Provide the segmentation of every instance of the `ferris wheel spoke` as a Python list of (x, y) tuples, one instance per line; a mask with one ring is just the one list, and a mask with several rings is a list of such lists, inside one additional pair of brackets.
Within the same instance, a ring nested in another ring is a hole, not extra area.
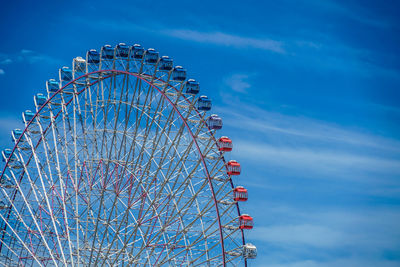
[[(112, 147), (116, 138), (116, 131), (118, 123), (118, 118), (119, 112), (121, 105), (120, 101), (116, 112), (117, 115), (115, 119), (114, 130), (114, 131), (110, 147), (110, 152), (109, 157), (110, 159), (112, 148)], [(104, 233), (103, 236), (102, 240), (100, 243), (100, 249), (98, 250), (101, 250), (104, 240), (107, 235), (107, 233)], [(98, 217), (95, 228), (95, 234), (97, 233), (98, 225), (98, 221), (99, 217)], [(101, 201), (99, 202), (103, 202), (103, 196), (105, 191), (103, 189), (101, 195)], [(89, 262), (89, 266), (91, 263), (93, 250), (92, 250)], [(94, 265), (96, 265), (98, 260), (98, 256), (101, 254), (98, 254), (94, 263)], [(115, 199), (113, 204), (112, 208), (113, 210), (116, 202)], [(109, 161), (107, 164), (106, 170), (108, 170), (109, 165)], [(121, 97), (123, 93), (123, 89), (121, 92)], [(93, 242), (92, 247), (94, 244), (94, 240), (96, 239), (93, 239)], [(100, 216), (100, 212), (99, 211), (98, 216)], [(106, 228), (106, 232), (108, 231), (108, 228)], [(114, 81), (114, 87), (115, 85), (115, 79)], [(117, 76), (114, 76), (114, 80), (115, 78)], [(111, 210), (110, 214), (110, 216), (112, 212)], [(107, 114), (104, 116), (107, 117)], [(107, 223), (109, 223), (109, 218), (108, 221)], [(103, 137), (104, 139), (104, 135), (103, 133)]]
[[(60, 163), (59, 156), (58, 147), (55, 128), (55, 119), (50, 104), (49, 109), (50, 117), (51, 121), (50, 123), (52, 131), (53, 141), (55, 152), (56, 161), (57, 165), (56, 168), (59, 179), (61, 198), (63, 200), (65, 200), (64, 191), (64, 184), (63, 177), (61, 173)], [(70, 236), (69, 227), (66, 208), (65, 201), (60, 201), (62, 202), (63, 216), (65, 225), (66, 233), (68, 241), (68, 246), (70, 253), (71, 264), (74, 265), (73, 255), (72, 250), (72, 246)]]
[[(20, 186), (20, 184), (17, 180), (13, 174), (12, 176), (17, 187), (18, 193), (19, 191), (24, 202), (25, 206), (28, 210), (33, 222), (35, 225), (38, 232), (39, 232), (45, 246), (49, 252), (52, 259), (55, 264), (57, 265), (51, 249), (50, 248), (45, 238), (44, 237), (42, 229), (39, 225), (34, 214), (33, 215), (32, 209), (33, 209), (30, 202), (29, 202), (25, 196), (24, 192)], [(28, 169), (25, 164), (23, 164), (25, 173), (27, 177), (30, 182), (31, 188), (34, 194), (36, 202), (40, 205), (40, 202), (37, 195), (35, 186), (30, 177), (30, 175)], [(35, 149), (33, 146), (31, 139), (30, 139), (27, 134), (26, 137), (27, 141), (31, 147), (32, 151), (33, 158), (34, 158), (36, 163), (37, 163), (37, 156), (35, 153)], [(14, 206), (14, 210), (17, 214), (19, 219), (23, 222), (24, 222), (20, 214), (11, 199), (9, 199), (10, 203)], [(38, 191), (39, 194), (41, 199), (44, 199), (43, 195)], [(30, 227), (29, 227), (24, 223), (24, 225), (26, 229), (30, 229)], [(38, 172), (40, 168), (36, 164)]]
[[(49, 146), (47, 142), (47, 139), (44, 134), (43, 131), (42, 127), (40, 123), (40, 119), (38, 117), (37, 121), (36, 121), (40, 130), (41, 138), (43, 146), (46, 163), (48, 167), (48, 177), (51, 179), (46, 179), (48, 183), (48, 188), (49, 188), (53, 189), (55, 185), (52, 175), (51, 165), (49, 161), (48, 148)], [(56, 219), (54, 215), (54, 210), (51, 206), (49, 201), (49, 197), (47, 195), (47, 191), (45, 188), (43, 181), (42, 182), (43, 191), (46, 199), (46, 201), (47, 205), (50, 212), (50, 215), (55, 233), (57, 238), (57, 240), (61, 253), (64, 262), (66, 265), (66, 261), (63, 249), (63, 247), (59, 238), (59, 235), (58, 230), (56, 224)], [(42, 180), (42, 176), (40, 172), (39, 176)], [(44, 177), (47, 177), (46, 173)], [(58, 220), (57, 223), (59, 223)]]
[[(143, 108), (139, 118), (139, 123), (137, 123), (137, 126), (141, 124), (140, 123), (142, 117), (144, 113), (144, 109)], [(150, 126), (146, 127), (146, 129), (151, 129), (152, 124), (153, 125), (155, 116), (154, 118), (153, 116), (152, 122), (151, 120)], [(143, 155), (143, 150), (144, 146), (142, 146), (142, 148), (138, 155)], [(161, 101), (160, 100), (156, 110), (158, 110), (158, 109), (160, 105)], [(146, 96), (145, 104), (146, 103), (148, 98), (148, 93)], [(136, 126), (135, 132), (135, 136), (136, 136), (137, 128)], [(140, 156), (141, 160), (137, 162), (140, 162), (143, 157), (141, 156)], [(144, 135), (147, 137), (148, 135), (148, 133)], [(146, 138), (144, 142), (145, 144), (146, 142)], [(138, 163), (137, 163), (135, 167), (136, 168)], [(152, 102), (152, 100), (150, 100), (150, 103)], [(148, 123), (148, 119), (147, 120), (147, 125)], [(150, 104), (148, 105), (150, 106), (152, 104)], [(144, 107), (145, 109), (145, 105), (143, 105)], [(151, 161), (152, 160), (148, 161), (151, 162)], [(151, 96), (150, 99), (152, 98)], [(148, 116), (146, 117), (149, 118)], [(113, 206), (114, 208), (114, 205)]]
[[(169, 221), (164, 224), (167, 225), (169, 224), (172, 219), (169, 220)], [(189, 202), (191, 201), (187, 202), (187, 205), (190, 206), (191, 202)], [(180, 184), (182, 185), (181, 186), (186, 183), (184, 182)], [(205, 182), (203, 187), (207, 185), (206, 184)], [(170, 216), (170, 218), (175, 218), (172, 216)], [(173, 190), (176, 192), (179, 190)], [(188, 210), (183, 214), (184, 215)], [(155, 237), (154, 235), (153, 240)], [(184, 209), (184, 208), (185, 207), (181, 208)], [(152, 240), (149, 241), (152, 242)], [(190, 177), (189, 175), (188, 178)]]
[[(43, 266), (39, 260), (35, 255), (29, 248), (28, 246), (19, 236), (14, 230), (13, 228), (2, 215), (0, 212), (0, 218), (7, 224), (8, 228), (12, 231), (14, 235), (24, 247), (30, 254), (35, 261), (41, 266)], [(53, 261), (56, 265), (57, 267), (57, 263), (56, 263), (53, 258)]]

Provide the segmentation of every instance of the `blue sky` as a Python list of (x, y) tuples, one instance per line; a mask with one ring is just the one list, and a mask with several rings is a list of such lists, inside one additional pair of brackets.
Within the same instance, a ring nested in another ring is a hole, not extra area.
[(399, 1), (335, 1), (331, 0), (225, 1), (120, 1), (116, 5), (111, 1), (51, 1), (3, 3), (0, 26), (0, 147), (10, 147), (9, 131), (21, 126), (20, 115), (23, 110), (33, 108), (33, 94), (44, 91), (46, 79), (57, 77), (58, 67), (70, 65), (74, 56), (84, 56), (87, 49), (98, 48), (103, 44), (140, 43), (147, 48), (152, 47), (174, 58), (174, 62), (187, 68), (189, 76), (201, 81), (202, 92), (213, 99), (213, 111), (224, 118), (224, 127), (220, 134), (230, 136), (234, 143), (234, 150), (229, 157), (243, 163), (243, 173), (235, 182), (249, 188), (250, 198), (241, 208), (255, 218), (255, 228), (248, 233), (247, 239), (258, 246), (259, 256), (249, 266), (295, 267), (334, 266), (400, 266), (400, 69), (399, 42), (400, 36)]

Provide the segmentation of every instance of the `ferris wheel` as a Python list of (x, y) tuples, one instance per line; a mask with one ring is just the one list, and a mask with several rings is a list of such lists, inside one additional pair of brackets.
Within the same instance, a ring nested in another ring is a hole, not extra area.
[(35, 110), (26, 110), (22, 115), (24, 127), (12, 131), (13, 148), (1, 151), (5, 165), (0, 177), (0, 266), (178, 266), (247, 266), (247, 260), (255, 258), (257, 253), (256, 246), (245, 242), (245, 232), (253, 228), (253, 217), (240, 213), (238, 203), (248, 199), (247, 189), (234, 185), (234, 178), (241, 173), (240, 163), (233, 160), (225, 160), (226, 153), (232, 150), (232, 141), (227, 137), (216, 134), (222, 127), (222, 120), (217, 114), (210, 114), (211, 101), (206, 95), (199, 96), (199, 82), (188, 78), (184, 67), (173, 65), (173, 60), (167, 56), (160, 57), (158, 52), (152, 48), (146, 49), (136, 44), (132, 46), (121, 43), (114, 47), (105, 44), (100, 51), (89, 50), (84, 57), (73, 58), (72, 68), (61, 67), (58, 79), (51, 79), (46, 82), (47, 93), (39, 93), (34, 96)]

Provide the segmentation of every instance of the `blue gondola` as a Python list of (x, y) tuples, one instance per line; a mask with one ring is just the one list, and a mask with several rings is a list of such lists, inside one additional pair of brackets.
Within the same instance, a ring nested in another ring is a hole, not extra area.
[(173, 69), (172, 76), (172, 80), (177, 81), (184, 81), (186, 78), (186, 71), (183, 67), (179, 66), (177, 66)]
[(212, 103), (211, 105), (211, 100), (206, 96), (200, 96), (197, 103), (198, 109), (198, 110), (203, 111), (209, 111), (211, 109)]
[(142, 59), (144, 54), (144, 49), (141, 45), (137, 44), (134, 44), (131, 48), (131, 57), (135, 59)]
[(65, 67), (63, 67), (59, 70), (60, 80), (64, 81), (68, 81), (67, 82), (72, 80), (72, 70), (67, 67), (63, 66)]
[(13, 154), (11, 149), (4, 149), (2, 152), (2, 161), (5, 162), (9, 159), (10, 162), (14, 162), (18, 161), (17, 157)]
[(114, 55), (114, 50), (111, 45), (104, 45), (101, 50), (101, 58), (106, 59), (113, 59)]
[(34, 98), (35, 106), (38, 107), (39, 107), (46, 103), (47, 99), (43, 94), (39, 93), (35, 95)]
[(145, 54), (145, 62), (150, 64), (154, 64), (158, 61), (159, 53), (152, 48), (151, 48), (147, 49), (147, 50)]
[(29, 120), (30, 122), (33, 118), (35, 114), (30, 110), (27, 110), (22, 113), (22, 118), (24, 123), (29, 123)]
[(59, 90), (59, 84), (55, 79), (51, 79), (46, 82), (47, 91), (50, 93), (51, 92), (55, 92)]
[(173, 60), (167, 56), (162, 56), (159, 63), (159, 70), (166, 71), (170, 71), (173, 67)]
[(74, 71), (79, 72), (85, 72), (86, 68), (86, 60), (81, 57), (76, 57), (75, 59), (74, 57), (73, 63), (73, 67)]
[(98, 51), (94, 49), (92, 49), (88, 51), (86, 56), (87, 58), (87, 62), (91, 64), (98, 64), (100, 61), (100, 55)]
[(223, 124), (222, 123), (222, 118), (215, 114), (212, 114), (207, 120), (208, 127), (211, 129), (217, 130), (221, 129)]
[(129, 46), (124, 43), (119, 43), (116, 47), (116, 56), (118, 57), (127, 58), (129, 54)]
[[(14, 129), (11, 133), (13, 143), (14, 142), (18, 141), (18, 139), (22, 136), (23, 132), (21, 129)], [(22, 138), (21, 139), (22, 141)]]
[(186, 93), (191, 94), (195, 94), (199, 93), (200, 89), (200, 87), (199, 82), (198, 82), (193, 79), (189, 79), (186, 83)]

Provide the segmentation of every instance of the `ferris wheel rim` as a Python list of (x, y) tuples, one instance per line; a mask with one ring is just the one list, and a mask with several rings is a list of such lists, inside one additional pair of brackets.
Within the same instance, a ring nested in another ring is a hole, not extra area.
[[(72, 84), (76, 81), (80, 79), (84, 78), (90, 75), (98, 73), (110, 73), (111, 75), (102, 78), (101, 80), (107, 79), (113, 75), (111, 74), (123, 74), (133, 76), (143, 81), (156, 90), (164, 97), (177, 113), (184, 124), (190, 135), (200, 155), (202, 164), (204, 168), (206, 173), (209, 186), (213, 196), (214, 204), (217, 213), (220, 239), (222, 254), (223, 265), (226, 266), (226, 259), (225, 252), (224, 237), (222, 231), (222, 227), (221, 220), (219, 212), (218, 202), (215, 195), (214, 188), (212, 184), (207, 164), (205, 162), (204, 156), (201, 152), (200, 148), (194, 135), (186, 120), (182, 115), (178, 108), (160, 89), (151, 82), (147, 80), (141, 75), (137, 73), (127, 71), (112, 69), (106, 69), (104, 70), (98, 70), (86, 73), (70, 81), (63, 86), (59, 89), (50, 97), (46, 101), (40, 108), (38, 108), (32, 119), (27, 123), (24, 129), (22, 134), (15, 143), (10, 156), (7, 160), (4, 169), (0, 176), (0, 180), (2, 178), (6, 170), (9, 166), (9, 162), (11, 157), (14, 153), (21, 139), (26, 132), (29, 127), (47, 104), (57, 95), (63, 91), (66, 87)], [(86, 86), (76, 94), (79, 95), (89, 87)], [(211, 133), (210, 129), (204, 120), (200, 120), (207, 128)], [(242, 236), (242, 241), (245, 245), (244, 239), (244, 235), (243, 230), (241, 230)], [(195, 108), (194, 109), (200, 117), (201, 116), (200, 112)], [(233, 185), (232, 179), (229, 179), (232, 189)], [(240, 212), (237, 202), (236, 205), (240, 216)], [(2, 249), (2, 242), (0, 242), (0, 252)], [(182, 94), (182, 95), (187, 102), (189, 100)], [(211, 135), (214, 141), (216, 141), (214, 135)], [(245, 258), (245, 265), (247, 265), (247, 261)], [(222, 158), (225, 164), (225, 159), (222, 157)], [(168, 86), (171, 86), (168, 82)], [(173, 89), (177, 90), (176, 88)]]

